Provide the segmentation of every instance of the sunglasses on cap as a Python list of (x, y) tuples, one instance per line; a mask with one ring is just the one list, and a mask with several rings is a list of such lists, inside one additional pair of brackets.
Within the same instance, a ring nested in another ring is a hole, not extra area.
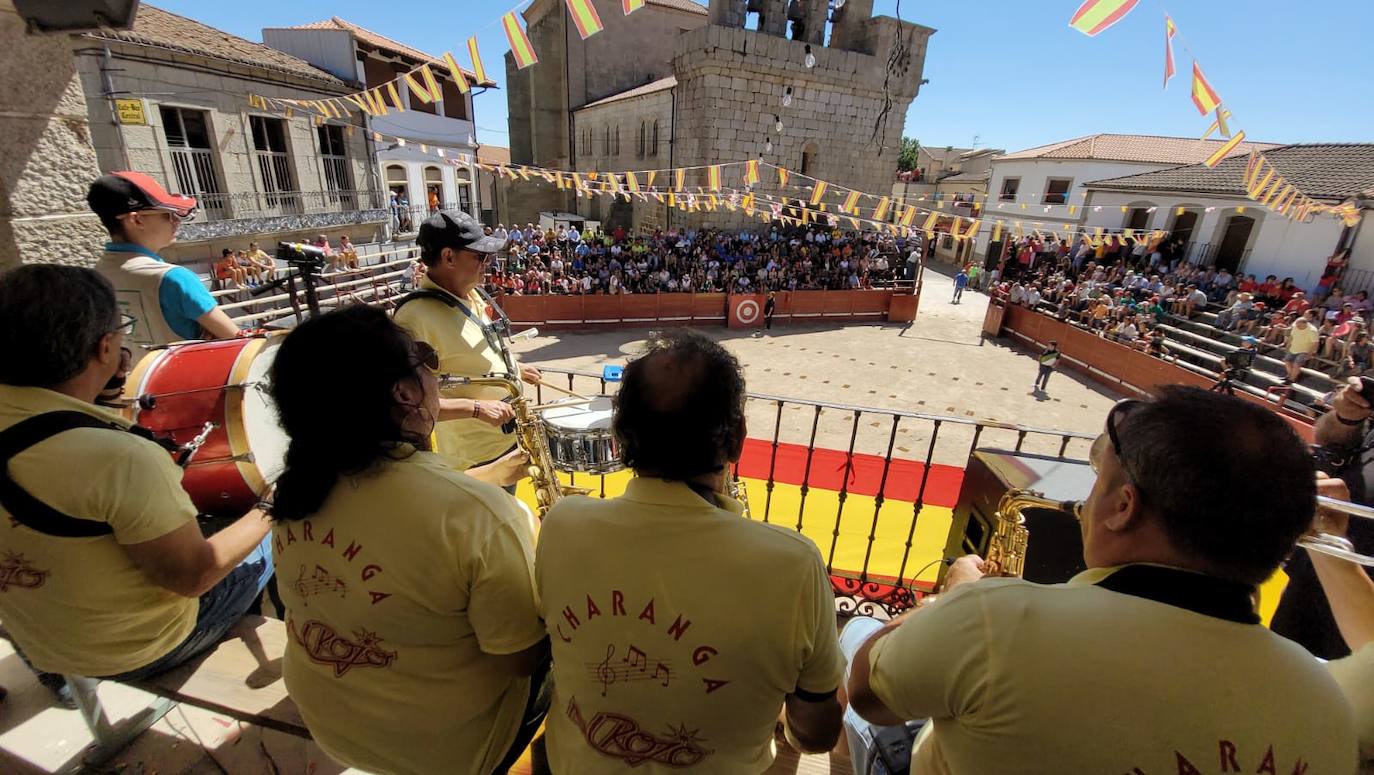
[(1116, 403), (1108, 413), (1105, 424), (1106, 431), (1094, 441), (1089, 454), (1089, 462), (1094, 473), (1100, 474), (1102, 455), (1105, 451), (1104, 439), (1110, 444), (1111, 448), (1128, 480), (1135, 485), (1136, 480), (1129, 468), (1129, 464), (1123, 454), (1123, 446), (1118, 427), (1122, 418), (1138, 410), (1146, 403), (1136, 399), (1126, 399)]
[(440, 364), (438, 353), (433, 346), (426, 342), (421, 340), (416, 340), (413, 344), (412, 360), (411, 367), (424, 366), (432, 371), (438, 371)]

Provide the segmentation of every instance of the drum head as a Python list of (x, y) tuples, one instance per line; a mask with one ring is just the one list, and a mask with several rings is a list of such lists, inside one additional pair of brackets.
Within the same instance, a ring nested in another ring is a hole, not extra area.
[(273, 484), (282, 471), (289, 439), (279, 424), (277, 411), (269, 393), (269, 373), (276, 356), (282, 337), (268, 337), (264, 346), (248, 365), (246, 387), (243, 394), (242, 417), (243, 428), (257, 469), (267, 484)]
[[(610, 396), (595, 396), (590, 403), (578, 403), (567, 406), (554, 406), (542, 411), (541, 418), (544, 423), (561, 429), (573, 431), (592, 430), (607, 430), (611, 429), (612, 411), (612, 401)], [(580, 399), (568, 398), (553, 403), (560, 404)]]

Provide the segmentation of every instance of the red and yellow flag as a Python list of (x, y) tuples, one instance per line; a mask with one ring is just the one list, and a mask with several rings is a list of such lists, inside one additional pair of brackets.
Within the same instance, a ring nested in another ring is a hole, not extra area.
[(708, 169), (708, 187), (712, 190), (719, 190), (721, 186), (721, 169), (719, 165), (711, 165)]
[(1170, 17), (1166, 13), (1165, 17), (1166, 29), (1165, 68), (1163, 85), (1166, 89), (1169, 81), (1176, 73), (1172, 45), (1172, 40), (1177, 30), (1176, 26)]
[(657, 170), (648, 171), (647, 176), (646, 185), (652, 187), (654, 184), (657, 174)]
[(890, 197), (882, 197), (873, 214), (873, 220), (878, 221), (884, 221), (890, 206)]
[(917, 208), (911, 206), (907, 206), (905, 211), (901, 217), (900, 220), (901, 225), (907, 227), (911, 226), (918, 211)]
[(1245, 174), (1243, 180), (1243, 186), (1248, 190), (1254, 183), (1262, 166), (1262, 158), (1257, 151), (1252, 150), (1247, 160), (1247, 164)]
[(828, 184), (824, 181), (816, 180), (813, 189), (812, 195), (809, 201), (810, 204), (814, 206), (820, 203), (825, 193)]
[(630, 192), (639, 193), (640, 191), (640, 187), (636, 176), (633, 171), (627, 171), (625, 174), (626, 185)]
[(1232, 138), (1223, 144), (1207, 159), (1202, 163), (1209, 168), (1214, 168), (1243, 141), (1245, 135), (1244, 131), (1238, 131)]
[(645, 3), (645, 0), (622, 0), (622, 9), (624, 14), (627, 15), (643, 7)]
[(857, 203), (862, 192), (856, 191), (851, 191), (846, 197), (841, 212), (857, 215), (858, 211)]
[(444, 62), (449, 69), (450, 74), (456, 83), (460, 93), (466, 94), (469, 90), (469, 85), (463, 72), (452, 55), (453, 54), (445, 52), (443, 56)]
[(675, 176), (675, 183), (674, 188), (680, 193), (684, 187), (685, 171), (684, 167), (675, 170), (674, 174)]
[(1219, 97), (1205, 78), (1198, 64), (1194, 61), (1191, 99), (1201, 115), (1206, 115), (1216, 110), (1220, 103)]
[(470, 37), (467, 41), (467, 46), (474, 71), (476, 84), (480, 85), (488, 80), (484, 68), (478, 47), (478, 43), (476, 37)]
[(1089, 36), (1096, 36), (1122, 19), (1137, 5), (1138, 0), (1086, 0), (1079, 7), (1069, 21), (1070, 26)]
[(744, 183), (751, 186), (757, 184), (760, 178), (759, 169), (759, 162), (756, 158), (746, 161), (746, 168), (744, 176)]
[[(517, 19), (514, 11), (505, 14), (502, 18), (502, 25), (518, 70), (538, 63), (538, 58), (524, 30)], [(474, 45), (470, 40), (470, 50)]]
[(790, 173), (787, 169), (778, 166), (777, 171), (779, 183), (780, 186), (787, 186)]
[(413, 96), (418, 97), (422, 103), (429, 104), (442, 97), (441, 91), (428, 66), (425, 65), (415, 71), (404, 73), (403, 79)]
[(604, 26), (591, 0), (564, 0), (580, 36), (583, 40), (603, 30)]

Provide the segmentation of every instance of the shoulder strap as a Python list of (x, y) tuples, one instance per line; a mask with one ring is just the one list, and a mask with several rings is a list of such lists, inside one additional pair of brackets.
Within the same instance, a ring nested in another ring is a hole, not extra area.
[(30, 417), (0, 432), (0, 505), (18, 522), (38, 532), (57, 537), (91, 537), (112, 534), (113, 530), (108, 523), (71, 517), (47, 505), (22, 488), (11, 477), (8, 469), (9, 461), (17, 454), (47, 439), (69, 430), (80, 428), (102, 428), (124, 431), (120, 426), (78, 411), (53, 411)]
[(452, 308), (458, 309), (460, 306), (457, 300), (449, 294), (430, 289), (416, 289), (409, 293), (396, 303), (393, 311), (393, 315), (403, 306), (409, 302), (421, 299), (433, 299), (439, 301)]

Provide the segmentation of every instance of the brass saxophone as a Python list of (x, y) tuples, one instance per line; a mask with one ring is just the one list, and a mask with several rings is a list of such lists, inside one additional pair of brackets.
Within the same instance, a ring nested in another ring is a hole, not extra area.
[(995, 514), (996, 524), (989, 540), (983, 570), (986, 576), (1022, 577), (1029, 536), (1023, 513), (1026, 508), (1043, 508), (1068, 512), (1079, 520), (1082, 503), (1075, 501), (1058, 501), (1049, 499), (1034, 490), (1012, 489), (1001, 497)]
[(558, 479), (541, 420), (531, 409), (518, 384), (510, 379), (498, 376), (474, 377), (462, 377), (446, 374), (438, 376), (440, 389), (462, 386), (495, 386), (504, 388), (509, 394), (514, 416), (516, 444), (530, 457), (527, 472), (535, 491), (538, 516), (542, 521), (548, 510), (565, 495), (589, 494), (590, 490), (565, 485)]
[(747, 488), (744, 482), (738, 477), (737, 473), (734, 473), (726, 479), (727, 495), (731, 498), (739, 502), (743, 507), (742, 516), (747, 519), (751, 517), (747, 493)]

